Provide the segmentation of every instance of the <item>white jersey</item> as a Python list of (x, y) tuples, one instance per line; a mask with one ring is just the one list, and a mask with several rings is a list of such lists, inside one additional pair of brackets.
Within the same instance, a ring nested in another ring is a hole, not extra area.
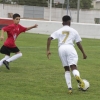
[(58, 39), (58, 46), (65, 45), (74, 45), (74, 42), (77, 42), (75, 43), (82, 41), (81, 38), (76, 30), (66, 25), (67, 26), (64, 26), (58, 30), (51, 34), (51, 37), (54, 39)]

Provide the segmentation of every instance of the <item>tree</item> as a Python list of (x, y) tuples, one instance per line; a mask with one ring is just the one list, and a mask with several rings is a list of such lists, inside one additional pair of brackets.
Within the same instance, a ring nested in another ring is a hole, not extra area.
[(93, 8), (92, 3), (93, 0), (81, 0), (80, 7), (83, 9), (88, 9)]
[(17, 4), (22, 5), (26, 5), (39, 6), (47, 6), (47, 0), (12, 0), (13, 2), (17, 2)]
[[(80, 8), (83, 9), (89, 9), (93, 7), (92, 5), (92, 1), (94, 0), (80, 0)], [(77, 8), (77, 4), (78, 0), (69, 0), (70, 8)], [(67, 0), (64, 1), (67, 3)]]
[[(25, 5), (38, 6), (42, 6), (45, 7), (43, 6), (47, 7), (48, 5), (47, 1), (51, 1), (49, 0), (12, 0), (12, 2), (15, 2), (20, 5)], [(92, 8), (92, 1), (94, 0), (80, 0), (80, 8), (83, 9), (88, 9)], [(71, 8), (77, 8), (77, 1), (79, 0), (69, 0), (70, 7)], [(10, 0), (5, 1), (7, 0), (0, 0), (0, 3), (9, 3), (11, 1)], [(65, 0), (65, 4), (63, 6), (65, 9), (67, 5), (67, 2), (68, 0)], [(58, 4), (58, 5), (55, 6), (61, 8), (62, 8), (62, 4)], [(8, 2), (6, 1), (10, 1), (9, 2)], [(51, 0), (53, 1), (55, 0)]]

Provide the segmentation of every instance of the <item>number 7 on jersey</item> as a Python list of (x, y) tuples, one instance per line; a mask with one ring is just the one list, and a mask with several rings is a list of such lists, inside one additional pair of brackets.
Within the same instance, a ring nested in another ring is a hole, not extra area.
[(67, 39), (69, 35), (69, 32), (68, 31), (64, 31), (61, 33), (66, 35), (63, 41), (62, 41), (64, 44)]

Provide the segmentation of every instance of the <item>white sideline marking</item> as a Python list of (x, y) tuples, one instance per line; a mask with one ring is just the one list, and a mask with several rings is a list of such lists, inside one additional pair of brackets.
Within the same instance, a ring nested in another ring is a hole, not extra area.
[(17, 47), (20, 48), (47, 48), (45, 47)]
[[(39, 46), (35, 47), (37, 46), (31, 47), (32, 46), (28, 47), (29, 46), (25, 47), (20, 47), (19, 45), (19, 48), (46, 48), (46, 46), (42, 47), (37, 47)], [(100, 46), (83, 46), (86, 47), (90, 47), (88, 48), (93, 47), (93, 48), (96, 47), (100, 47)], [(49, 47), (52, 48), (57, 48), (57, 46), (55, 47)]]

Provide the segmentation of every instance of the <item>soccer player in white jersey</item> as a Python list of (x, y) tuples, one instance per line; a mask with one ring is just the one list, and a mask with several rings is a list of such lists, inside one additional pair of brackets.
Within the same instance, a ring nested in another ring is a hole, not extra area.
[(58, 39), (58, 48), (59, 56), (62, 62), (63, 67), (64, 65), (65, 73), (65, 77), (66, 83), (68, 87), (68, 93), (71, 94), (72, 92), (72, 88), (71, 77), (70, 72), (71, 70), (73, 74), (79, 84), (81, 88), (84, 87), (84, 83), (81, 78), (80, 75), (80, 74), (77, 68), (78, 56), (78, 55), (74, 47), (74, 42), (75, 42), (82, 53), (83, 55), (83, 59), (86, 59), (87, 57), (80, 42), (82, 41), (81, 38), (76, 30), (70, 27), (71, 21), (71, 17), (66, 15), (65, 16), (64, 15), (62, 19), (63, 23), (62, 22), (63, 26), (63, 27), (51, 34), (52, 35), (48, 38), (47, 43), (47, 55), (48, 59), (50, 55), (51, 54), (50, 49), (51, 40)]

